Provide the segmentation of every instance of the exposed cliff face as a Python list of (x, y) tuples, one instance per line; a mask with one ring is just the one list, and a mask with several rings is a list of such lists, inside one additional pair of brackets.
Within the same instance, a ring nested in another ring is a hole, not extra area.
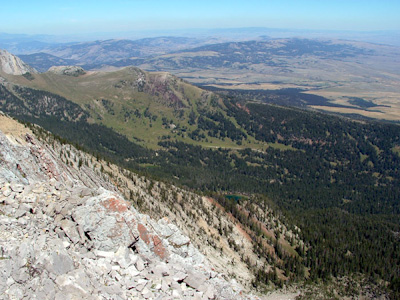
[(47, 145), (37, 140), (31, 132), (11, 119), (0, 115), (0, 268), (0, 292), (7, 299), (37, 298), (42, 299), (218, 299), (250, 299), (258, 297), (244, 295), (240, 286), (235, 281), (227, 282), (223, 275), (216, 272), (208, 261), (193, 245), (188, 237), (166, 219), (156, 221), (140, 213), (122, 197), (108, 179), (81, 165), (81, 170), (74, 168), (75, 163), (64, 164), (56, 147)]
[(22, 75), (26, 73), (38, 73), (35, 69), (24, 63), (21, 59), (5, 50), (0, 50), (0, 71), (1, 71), (7, 74), (16, 75)]

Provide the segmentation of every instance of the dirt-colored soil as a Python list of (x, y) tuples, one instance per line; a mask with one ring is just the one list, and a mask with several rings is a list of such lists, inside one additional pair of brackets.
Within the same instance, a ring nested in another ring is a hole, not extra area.
[(23, 125), (17, 122), (11, 118), (4, 115), (0, 114), (0, 130), (7, 136), (10, 141), (14, 143), (25, 144), (25, 138), (24, 138), (27, 133), (32, 134), (32, 132), (27, 128)]

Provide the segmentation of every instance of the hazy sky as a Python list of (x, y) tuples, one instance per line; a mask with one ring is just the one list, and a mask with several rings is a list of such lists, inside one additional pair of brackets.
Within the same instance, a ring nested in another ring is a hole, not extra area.
[(1, 2), (0, 19), (0, 32), (38, 34), (36, 33), (57, 34), (69, 34), (99, 32), (195, 28), (267, 27), (278, 28), (348, 30), (400, 30), (400, 0), (260, 0), (200, 0), (196, 1), (190, 0), (124, 0), (103, 1), (99, 0), (62, 0), (31, 0), (27, 1), (11, 0)]

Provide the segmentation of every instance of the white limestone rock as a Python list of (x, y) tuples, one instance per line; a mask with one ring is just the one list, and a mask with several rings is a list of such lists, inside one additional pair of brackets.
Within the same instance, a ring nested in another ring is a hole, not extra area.
[(39, 72), (36, 71), (36, 70), (25, 63), (18, 57), (12, 54), (5, 50), (0, 50), (0, 71), (2, 71), (7, 74), (16, 75), (22, 75), (28, 73), (34, 74)]

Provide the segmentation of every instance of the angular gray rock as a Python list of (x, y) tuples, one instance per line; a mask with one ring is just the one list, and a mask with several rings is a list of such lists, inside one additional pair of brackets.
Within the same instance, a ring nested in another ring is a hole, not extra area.
[(186, 236), (185, 236), (178, 231), (175, 231), (174, 234), (169, 237), (168, 240), (174, 247), (179, 248), (190, 243), (190, 239)]
[(61, 227), (70, 240), (74, 243), (78, 243), (80, 240), (80, 236), (78, 230), (78, 228), (75, 223), (70, 220), (66, 219), (63, 219), (61, 222)]
[(74, 263), (70, 256), (64, 251), (60, 252), (56, 251), (58, 252), (52, 252), (50, 256), (49, 255), (45, 262), (45, 266), (46, 270), (50, 273), (54, 273), (56, 275), (62, 275), (69, 272), (70, 271), (74, 270)]
[(206, 283), (207, 277), (203, 274), (199, 272), (194, 273), (190, 272), (189, 272), (185, 279), (183, 281), (189, 286), (199, 291), (200, 291), (200, 287), (205, 285), (204, 284)]

